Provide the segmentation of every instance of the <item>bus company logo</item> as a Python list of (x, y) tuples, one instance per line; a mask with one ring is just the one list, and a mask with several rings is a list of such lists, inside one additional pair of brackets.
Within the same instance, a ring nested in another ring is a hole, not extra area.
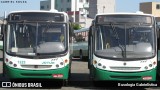
[(11, 82), (2, 82), (2, 87), (11, 87)]
[(124, 62), (123, 65), (126, 66), (127, 64), (128, 63)]

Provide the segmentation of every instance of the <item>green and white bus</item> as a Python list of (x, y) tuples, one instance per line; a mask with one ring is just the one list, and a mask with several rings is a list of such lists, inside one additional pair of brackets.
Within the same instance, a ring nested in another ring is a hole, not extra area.
[(4, 56), (5, 70), (10, 79), (26, 79), (30, 78), (47, 79), (55, 79), (67, 81), (70, 75), (71, 71), (71, 61), (73, 49), (74, 48), (70, 47), (72, 43), (72, 30), (70, 24), (69, 19), (67, 14), (63, 12), (51, 11), (14, 11), (16, 12), (11, 12), (7, 17), (6, 22), (7, 20), (7, 24), (5, 26), (5, 30), (3, 30), (4, 39), (3, 37), (4, 45)]
[(89, 62), (90, 76), (93, 80), (94, 81), (155, 81), (156, 79), (157, 63), (157, 39), (155, 17), (151, 15), (147, 14), (139, 13), (111, 13), (109, 14), (98, 14), (96, 15), (89, 32), (89, 52)]

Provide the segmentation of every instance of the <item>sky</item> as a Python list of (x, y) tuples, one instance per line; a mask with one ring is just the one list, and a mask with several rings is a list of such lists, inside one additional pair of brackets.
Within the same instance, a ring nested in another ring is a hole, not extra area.
[[(40, 8), (40, 1), (44, 1), (42, 0), (0, 0), (0, 17), (3, 16), (4, 16), (4, 11), (6, 11), (8, 13), (12, 11), (23, 10), (39, 10)], [(9, 3), (3, 3), (6, 1), (10, 1)], [(23, 1), (21, 2), (16, 2), (17, 1)], [(11, 1), (13, 1), (15, 1), (13, 2), (11, 3)]]
[(116, 0), (116, 12), (134, 12), (139, 11), (139, 4), (143, 2), (160, 2), (160, 0)]
[[(0, 17), (3, 16), (4, 16), (4, 12), (5, 10), (8, 14), (10, 11), (25, 10), (39, 10), (40, 8), (40, 1), (44, 1), (42, 0), (0, 0)], [(116, 0), (116, 12), (134, 12), (139, 11), (139, 3), (144, 2), (149, 2), (153, 1), (160, 2), (160, 0)], [(11, 1), (8, 3), (3, 3), (6, 1)], [(21, 1), (23, 2), (19, 2), (19, 3), (15, 1)], [(13, 1), (12, 3), (10, 2)]]

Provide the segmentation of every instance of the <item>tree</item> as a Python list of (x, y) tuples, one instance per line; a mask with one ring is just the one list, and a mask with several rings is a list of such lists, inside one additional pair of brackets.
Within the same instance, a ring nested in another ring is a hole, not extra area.
[(73, 29), (76, 30), (77, 30), (82, 28), (80, 24), (72, 24)]

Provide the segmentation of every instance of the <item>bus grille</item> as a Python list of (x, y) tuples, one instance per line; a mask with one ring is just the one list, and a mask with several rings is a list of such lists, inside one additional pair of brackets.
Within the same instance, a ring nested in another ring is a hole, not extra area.
[(110, 67), (110, 69), (115, 70), (138, 70), (142, 67)]
[(51, 65), (21, 65), (22, 68), (37, 68), (35, 69), (40, 68), (51, 68), (53, 66)]

